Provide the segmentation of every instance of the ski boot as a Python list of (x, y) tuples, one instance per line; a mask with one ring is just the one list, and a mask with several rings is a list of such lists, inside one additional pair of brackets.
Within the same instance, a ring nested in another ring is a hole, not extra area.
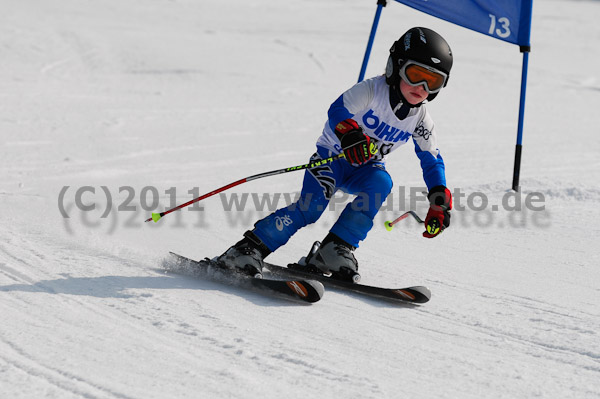
[(309, 254), (300, 262), (305, 264), (306, 271), (314, 273), (318, 273), (326, 275), (329, 274), (331, 278), (356, 283), (360, 282), (361, 277), (358, 271), (358, 263), (352, 252), (355, 248), (330, 232), (322, 243), (316, 241), (313, 245)]
[(262, 278), (262, 271), (264, 263), (263, 259), (271, 252), (261, 240), (251, 231), (247, 231), (244, 235), (243, 239), (231, 247), (223, 254), (213, 259), (217, 263), (222, 266), (237, 271), (242, 274), (257, 278)]

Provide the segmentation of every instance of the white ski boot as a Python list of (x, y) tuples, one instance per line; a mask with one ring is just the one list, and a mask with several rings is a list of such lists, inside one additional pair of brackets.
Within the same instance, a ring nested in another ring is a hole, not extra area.
[(262, 278), (262, 271), (264, 263), (263, 259), (271, 252), (260, 239), (251, 231), (247, 231), (244, 235), (243, 239), (228, 249), (225, 253), (214, 259), (218, 263), (228, 268), (237, 270), (241, 273), (249, 275), (256, 278)]
[(311, 251), (304, 261), (308, 268), (315, 268), (325, 274), (331, 274), (332, 278), (358, 283), (361, 277), (358, 271), (358, 263), (353, 253), (354, 248), (336, 236), (330, 233), (325, 239), (322, 244), (318, 241), (314, 243)]

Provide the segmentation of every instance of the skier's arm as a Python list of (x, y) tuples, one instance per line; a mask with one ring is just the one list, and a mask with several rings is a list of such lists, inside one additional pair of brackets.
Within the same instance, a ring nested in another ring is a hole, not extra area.
[(440, 150), (430, 151), (421, 149), (416, 139), (414, 141), (416, 154), (420, 161), (423, 172), (423, 177), (428, 189), (441, 185), (446, 186), (445, 171), (445, 166), (444, 161), (439, 151)]
[(425, 221), (426, 230), (422, 235), (427, 238), (432, 238), (437, 236), (446, 228), (450, 225), (450, 214), (449, 212), (452, 208), (452, 197), (451, 193), (446, 186), (444, 161), (437, 148), (433, 151), (425, 151), (421, 149), (416, 139), (414, 139), (416, 152), (421, 161), (421, 166), (423, 170), (423, 176), (429, 191), (428, 198), (430, 202), (430, 206)]
[(429, 190), (436, 186), (446, 186), (445, 169), (444, 161), (437, 146), (435, 131), (433, 122), (427, 113), (423, 119), (417, 126), (413, 135), (413, 139), (415, 146), (415, 151), (417, 156), (420, 160), (424, 180)]
[(330, 107), (328, 111), (328, 122), (331, 130), (335, 132), (336, 126), (341, 122), (347, 119), (351, 119), (356, 113), (364, 109), (368, 108), (374, 96), (373, 83), (371, 79), (358, 83), (338, 97)]
[(426, 230), (423, 234), (424, 237), (431, 238), (438, 236), (442, 231), (450, 225), (450, 214), (449, 212), (452, 208), (452, 196), (446, 185), (444, 161), (437, 146), (434, 125), (432, 120), (426, 112), (423, 119), (417, 126), (413, 134), (413, 138), (416, 153), (421, 162), (421, 166), (423, 171), (423, 176), (429, 192), (428, 197), (430, 205), (425, 221)]

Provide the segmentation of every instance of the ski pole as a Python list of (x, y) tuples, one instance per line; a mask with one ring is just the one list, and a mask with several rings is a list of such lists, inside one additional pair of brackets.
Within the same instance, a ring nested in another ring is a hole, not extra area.
[(385, 227), (387, 231), (392, 231), (394, 225), (400, 221), (408, 217), (408, 216), (412, 216), (417, 222), (422, 224), (425, 222), (413, 211), (408, 211), (403, 214), (394, 220), (392, 221), (386, 221), (385, 223)]
[(160, 213), (152, 213), (152, 216), (144, 221), (147, 222), (152, 221), (157, 222), (165, 215), (183, 208), (231, 188), (247, 182), (261, 178), (272, 176), (295, 171), (307, 169), (318, 166), (324, 165), (345, 157), (343, 153), (331, 157), (305, 164), (253, 175), (236, 181), (182, 204)]

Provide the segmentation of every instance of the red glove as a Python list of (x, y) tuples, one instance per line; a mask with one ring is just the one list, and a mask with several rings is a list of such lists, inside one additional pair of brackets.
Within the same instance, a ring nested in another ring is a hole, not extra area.
[(450, 211), (452, 208), (452, 196), (450, 191), (444, 186), (440, 185), (432, 188), (429, 193), (428, 198), (430, 202), (430, 208), (425, 219), (425, 223), (426, 230), (422, 235), (427, 238), (432, 238), (437, 236), (446, 228), (450, 225)]
[(368, 135), (364, 134), (361, 127), (352, 119), (346, 119), (335, 126), (335, 135), (339, 138), (346, 160), (353, 165), (361, 165), (367, 162), (372, 156), (371, 150), (374, 145)]

